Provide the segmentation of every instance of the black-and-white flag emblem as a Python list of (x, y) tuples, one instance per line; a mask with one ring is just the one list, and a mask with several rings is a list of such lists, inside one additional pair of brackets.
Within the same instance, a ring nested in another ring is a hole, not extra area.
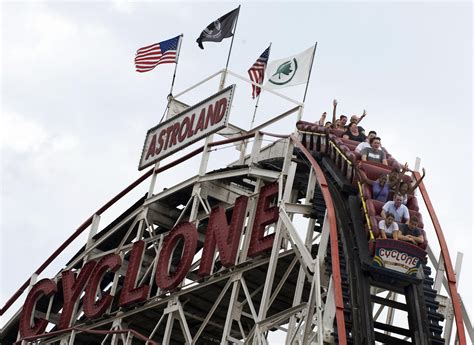
[(232, 11), (228, 13), (214, 21), (205, 28), (197, 39), (196, 41), (201, 49), (204, 49), (202, 42), (208, 41), (215, 42), (221, 42), (225, 38), (231, 37), (233, 34), (233, 29), (239, 13), (239, 8), (237, 8)]

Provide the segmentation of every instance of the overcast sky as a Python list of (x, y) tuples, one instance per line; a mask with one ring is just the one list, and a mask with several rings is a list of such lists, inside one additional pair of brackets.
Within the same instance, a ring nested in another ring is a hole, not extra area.
[[(137, 168), (146, 131), (157, 124), (166, 106), (174, 65), (161, 65), (149, 73), (141, 74), (134, 72), (133, 59), (137, 48), (184, 34), (175, 87), (175, 94), (224, 67), (230, 39), (217, 43), (204, 42), (205, 50), (200, 50), (195, 41), (202, 29), (215, 19), (238, 6), (237, 2), (63, 2), (1, 2), (1, 126), (0, 138), (1, 172), (0, 220), (1, 232), (0, 301), (2, 305), (47, 257), (92, 213), (141, 174)], [(468, 2), (247, 2), (243, 1), (229, 68), (242, 76), (271, 41), (270, 60), (284, 58), (318, 43), (303, 119), (315, 122), (323, 111), (330, 112), (333, 97), (339, 99), (339, 113), (360, 114), (365, 107), (368, 113), (362, 124), (365, 128), (378, 130), (384, 146), (401, 162), (408, 162), (412, 167), (416, 157), (420, 157), (427, 172), (425, 183), (443, 229), (454, 264), (457, 251), (465, 253), (460, 284), (461, 296), (472, 312), (472, 251), (473, 237), (472, 212), (472, 4)], [(249, 84), (238, 82), (230, 122), (248, 127), (253, 109)], [(292, 106), (264, 92), (261, 100), (262, 110), (257, 122), (280, 113)], [(182, 99), (190, 104), (216, 92), (217, 81)], [(305, 88), (299, 86), (281, 90), (285, 94), (300, 100)], [(294, 118), (272, 130), (283, 134), (294, 130)], [(424, 218), (430, 242), (436, 247), (436, 238), (427, 214)], [(159, 179), (159, 186), (170, 186), (180, 181), (169, 174)], [(126, 206), (147, 190), (145, 186), (121, 206)], [(57, 264), (44, 275), (51, 278), (58, 269)], [(63, 262), (78, 247), (73, 247), (63, 258)]]

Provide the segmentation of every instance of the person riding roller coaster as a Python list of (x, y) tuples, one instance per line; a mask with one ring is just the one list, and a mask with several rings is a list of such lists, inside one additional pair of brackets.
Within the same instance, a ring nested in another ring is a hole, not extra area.
[(343, 136), (344, 139), (347, 139), (360, 142), (364, 142), (366, 140), (366, 136), (365, 135), (360, 129), (356, 122), (351, 122), (350, 124), (344, 133)]
[(395, 194), (400, 193), (403, 197), (403, 204), (407, 205), (408, 197), (409, 195), (413, 195), (415, 190), (419, 185), (423, 179), (425, 177), (426, 173), (424, 168), (422, 168), (422, 174), (421, 178), (411, 185), (406, 182), (403, 182), (400, 178), (398, 185), (397, 185), (395, 190)]
[(417, 227), (419, 222), (417, 217), (413, 215), (407, 224), (401, 224), (399, 231), (394, 231), (393, 236), (394, 240), (400, 240), (412, 243), (412, 244), (417, 245), (421, 244), (424, 240), (424, 236), (422, 234), (421, 230)]
[(394, 236), (393, 237), (394, 232), (398, 232), (399, 230), (398, 224), (394, 221), (394, 216), (392, 213), (388, 212), (386, 214), (386, 218), (381, 220), (380, 221), (378, 225), (380, 232), (380, 238), (385, 239), (389, 238), (393, 238)]
[(332, 123), (333, 122), (328, 121), (324, 121), (326, 120), (327, 112), (324, 112), (321, 116), (320, 120), (316, 123), (320, 126), (323, 126), (330, 129), (333, 129), (334, 127)]
[(389, 213), (393, 214), (396, 222), (403, 222), (407, 223), (410, 219), (410, 215), (407, 207), (402, 204), (403, 198), (401, 194), (395, 194), (393, 201), (389, 201), (385, 203), (382, 209), (381, 214), (382, 218), (385, 219), (387, 218), (387, 214)]
[(369, 142), (370, 140), (371, 139), (377, 136), (377, 134), (375, 131), (371, 130), (368, 135), (365, 141), (362, 142), (356, 147), (354, 151), (357, 153), (360, 153), (363, 149), (371, 147)]
[(372, 161), (380, 163), (383, 163), (384, 165), (388, 165), (385, 152), (384, 151), (380, 149), (381, 145), (381, 141), (380, 137), (373, 137), (369, 142), (371, 147), (370, 148), (366, 148), (361, 151), (362, 161)]

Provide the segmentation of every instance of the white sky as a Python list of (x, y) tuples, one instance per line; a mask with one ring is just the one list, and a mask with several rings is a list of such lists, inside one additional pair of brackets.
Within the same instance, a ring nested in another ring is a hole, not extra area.
[[(193, 3), (155, 2), (1, 2), (1, 127), (0, 138), (1, 170), (0, 224), (1, 228), (0, 302), (1, 306), (45, 259), (93, 212), (140, 175), (137, 167), (146, 131), (157, 124), (163, 112), (173, 72), (173, 65), (161, 65), (150, 73), (140, 74), (134, 71), (133, 60), (136, 49), (184, 33), (184, 37), (175, 88), (179, 92), (224, 67), (230, 39), (220, 43), (204, 42), (205, 50), (198, 49), (195, 39), (208, 23), (238, 6), (236, 2)], [(303, 119), (315, 122), (323, 111), (330, 112), (333, 97), (339, 100), (339, 113), (360, 114), (366, 108), (369, 116), (361, 123), (366, 129), (377, 129), (385, 146), (401, 162), (413, 163), (418, 155), (427, 171), (425, 182), (442, 227), (454, 263), (457, 251), (465, 253), (459, 292), (472, 312), (472, 233), (472, 4), (449, 2), (243, 2), (229, 68), (242, 76), (271, 41), (270, 61), (298, 53), (318, 42), (318, 46)], [(230, 121), (247, 127), (252, 114), (251, 91), (248, 85), (239, 82)], [(267, 118), (285, 111), (289, 106), (264, 93), (260, 102)], [(216, 82), (183, 100), (192, 103), (214, 92), (217, 87)], [(304, 87), (282, 89), (285, 94), (301, 100)], [(179, 182), (170, 173), (158, 181), (161, 186), (169, 186)], [(293, 131), (293, 120), (273, 130), (281, 134)], [(430, 243), (435, 244), (434, 232), (427, 225)], [(44, 276), (52, 276), (59, 269), (55, 266)], [(132, 202), (132, 198), (122, 203), (123, 208)], [(136, 195), (146, 192), (146, 185)], [(75, 246), (63, 259), (75, 251)]]

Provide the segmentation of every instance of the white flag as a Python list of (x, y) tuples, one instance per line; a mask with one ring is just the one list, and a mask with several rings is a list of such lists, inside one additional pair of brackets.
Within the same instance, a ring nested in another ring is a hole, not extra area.
[(271, 89), (292, 86), (306, 83), (308, 79), (310, 69), (312, 61), (312, 57), (314, 50), (314, 46), (299, 54), (283, 59), (276, 60), (269, 63), (266, 70), (266, 82), (264, 86)]

